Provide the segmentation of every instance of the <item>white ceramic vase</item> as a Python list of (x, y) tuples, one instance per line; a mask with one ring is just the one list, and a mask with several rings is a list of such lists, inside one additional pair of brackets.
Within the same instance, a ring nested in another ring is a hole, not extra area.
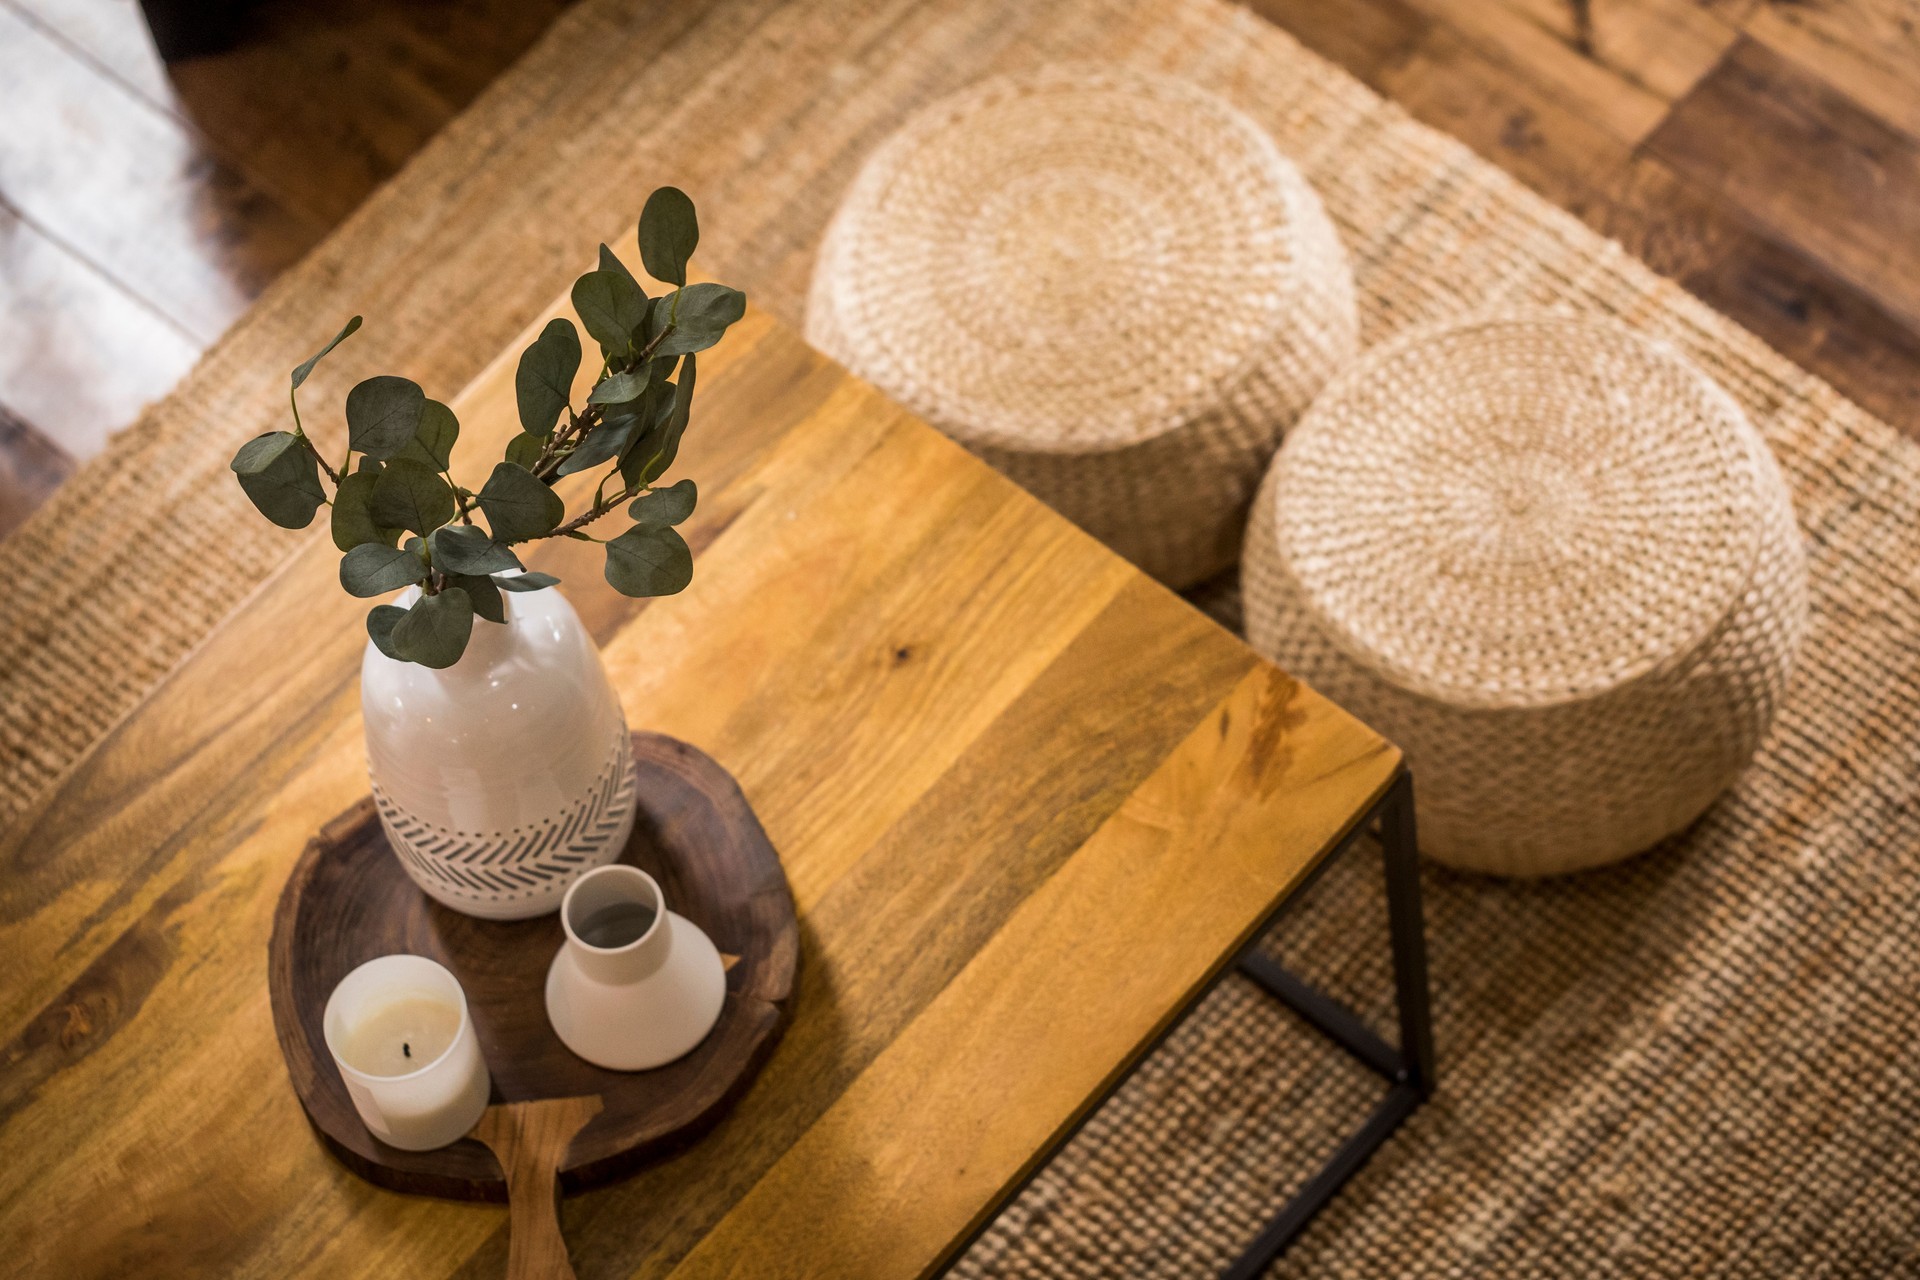
[[(613, 1070), (640, 1070), (666, 1065), (693, 1050), (715, 1026), (724, 1005), (726, 979), (723, 961), (712, 941), (696, 924), (667, 909), (657, 881), (636, 867), (622, 864), (601, 868), (579, 878), (567, 893), (561, 916), (567, 939), (549, 967), (545, 997), (550, 1024), (571, 1051), (593, 1064)], [(615, 945), (596, 945), (590, 925), (603, 911), (637, 907), (652, 914), (639, 936)]]
[(579, 873), (614, 861), (625, 846), (635, 815), (635, 786), (628, 729), (595, 647), (562, 593), (552, 588), (533, 592), (504, 592), (508, 621), (501, 625), (476, 618), (467, 649), (458, 662), (444, 671), (390, 659), (368, 642), (361, 671), (367, 755), (375, 800), (386, 834), (410, 877), (430, 896), (456, 911), (491, 919), (522, 919), (555, 910)]

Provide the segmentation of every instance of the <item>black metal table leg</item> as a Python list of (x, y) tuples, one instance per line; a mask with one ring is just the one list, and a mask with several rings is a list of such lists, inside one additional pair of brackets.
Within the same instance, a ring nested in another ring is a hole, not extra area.
[(1411, 781), (1404, 769), (1374, 807), (1322, 865), (1340, 857), (1377, 818), (1384, 856), (1386, 892), (1399, 1024), (1399, 1046), (1390, 1046), (1351, 1010), (1262, 954), (1249, 950), (1238, 962), (1243, 973), (1390, 1082), (1390, 1090), (1366, 1120), (1222, 1273), (1222, 1280), (1253, 1280), (1280, 1256), (1312, 1218), (1434, 1090), (1435, 1072)]

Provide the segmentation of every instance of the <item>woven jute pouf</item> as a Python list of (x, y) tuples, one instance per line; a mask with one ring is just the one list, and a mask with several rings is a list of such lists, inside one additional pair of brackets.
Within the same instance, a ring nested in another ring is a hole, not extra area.
[(1248, 502), (1282, 434), (1357, 345), (1356, 307), (1347, 256), (1315, 192), (1260, 127), (1218, 97), (1178, 80), (1108, 67), (1062, 67), (988, 80), (923, 110), (873, 153), (844, 198), (819, 251), (808, 303), (806, 337), (1157, 577), (1179, 587), (1217, 573), (1237, 556)]
[(1413, 330), (1373, 351), (1333, 383), (1286, 440), (1256, 500), (1243, 565), (1247, 633), (1257, 648), (1400, 744), (1416, 777), (1422, 850), (1457, 867), (1514, 875), (1551, 874), (1604, 864), (1648, 847), (1690, 824), (1751, 760), (1783, 692), (1807, 616), (1804, 560), (1787, 488), (1765, 444), (1730, 397), (1679, 353), (1617, 325), (1535, 313)]

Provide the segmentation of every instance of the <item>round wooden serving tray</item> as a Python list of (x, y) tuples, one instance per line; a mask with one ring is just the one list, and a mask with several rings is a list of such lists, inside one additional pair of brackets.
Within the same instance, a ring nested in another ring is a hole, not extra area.
[(270, 990), (277, 1035), (297, 1094), (319, 1136), (345, 1165), (374, 1183), (402, 1191), (465, 1199), (506, 1200), (508, 1187), (500, 1160), (474, 1136), (427, 1153), (399, 1151), (374, 1138), (357, 1116), (323, 1039), (322, 1014), (335, 984), (360, 962), (401, 951), (431, 957), (449, 968), (462, 984), (493, 1083), (493, 1104), (477, 1133), (497, 1124), (523, 1125), (564, 1099), (578, 1136), (553, 1142), (560, 1183), (569, 1191), (620, 1176), (698, 1137), (745, 1088), (783, 1031), (797, 964), (798, 933), (791, 895), (776, 853), (732, 776), (695, 747), (662, 735), (634, 733), (633, 753), (638, 782), (638, 817), (623, 859), (656, 877), (670, 907), (707, 931), (729, 964), (726, 1002), (716, 1028), (689, 1056), (660, 1069), (631, 1073), (604, 1071), (571, 1054), (552, 1031), (543, 1006), (546, 971), (563, 938), (557, 913), (520, 922), (482, 921), (433, 903), (409, 880), (384, 837), (370, 797), (331, 822), (305, 849), (279, 900), (270, 947)]

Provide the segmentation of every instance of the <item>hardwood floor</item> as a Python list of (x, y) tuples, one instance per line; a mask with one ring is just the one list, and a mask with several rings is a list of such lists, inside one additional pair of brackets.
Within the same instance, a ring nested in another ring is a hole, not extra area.
[(268, 0), (253, 11), (235, 50), (162, 66), (134, 0), (0, 0), (0, 314), (0, 534), (16, 526), (74, 464), (93, 455), (149, 401), (164, 395), (267, 283), (306, 252), (537, 37), (567, 0)]
[[(1878, 414), (1920, 436), (1920, 0), (1248, 0), (1253, 9), (1609, 235)], [(233, 51), (162, 67), (133, 0), (0, 0), (0, 85), (7, 85), (0, 142), (0, 531), (13, 527), (68, 470), (173, 383), (263, 287), (336, 224), (510, 62), (570, 0), (266, 0)]]
[(1920, 263), (1920, 187), (1915, 148), (1920, 119), (1920, 0), (1257, 0), (1252, 7), (1427, 122), (1446, 130), (1591, 224), (1872, 411), (1920, 439), (1920, 313), (1914, 310)]

